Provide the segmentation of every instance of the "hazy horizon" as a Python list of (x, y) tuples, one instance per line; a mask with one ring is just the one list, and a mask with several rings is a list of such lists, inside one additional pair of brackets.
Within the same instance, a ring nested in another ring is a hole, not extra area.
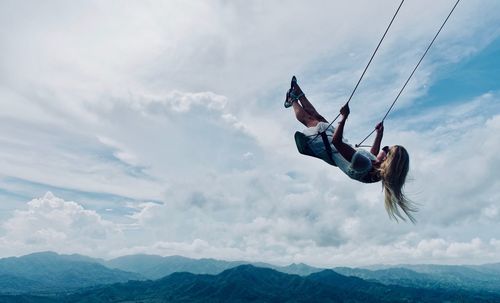
[[(71, 256), (75, 255), (92, 258), (92, 259), (108, 261), (123, 257), (143, 255), (146, 256), (161, 257), (165, 258), (170, 257), (180, 257), (195, 260), (212, 260), (228, 262), (237, 262), (260, 263), (264, 263), (275, 266), (286, 266), (303, 264), (308, 266), (315, 267), (322, 269), (328, 269), (338, 267), (346, 267), (357, 268), (357, 267), (346, 265), (339, 266), (321, 267), (301, 262), (284, 263), (279, 263), (265, 262), (257, 260), (231, 259), (222, 259), (202, 257), (188, 257), (181, 255), (168, 255), (148, 254), (147, 252), (117, 256), (112, 258), (106, 258), (94, 257), (77, 253), (61, 253), (54, 251), (46, 250), (48, 251), (37, 251), (26, 254), (0, 257), (0, 259), (11, 258), (18, 258), (30, 255), (48, 253), (54, 253), (63, 256)], [(496, 262), (480, 263), (459, 264), (449, 263), (450, 264), (442, 263), (397, 263), (393, 264), (387, 263), (370, 264), (358, 267), (369, 269), (376, 267), (382, 267), (386, 266), (390, 267), (397, 266), (427, 265), (448, 266), (482, 266), (494, 264), (500, 264), (500, 261)]]

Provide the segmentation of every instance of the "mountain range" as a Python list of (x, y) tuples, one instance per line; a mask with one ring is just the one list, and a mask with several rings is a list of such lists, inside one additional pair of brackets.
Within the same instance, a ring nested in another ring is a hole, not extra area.
[(282, 267), (263, 263), (249, 264), (243, 261), (224, 261), (212, 259), (192, 259), (179, 256), (132, 255), (109, 260), (97, 259), (79, 255), (60, 255), (53, 252), (43, 252), (24, 256), (0, 259), (0, 302), (284, 302), (472, 302), (500, 302), (500, 264), (472, 266), (416, 265), (381, 266), (366, 268), (356, 268), (338, 267), (333, 269), (323, 269), (301, 264), (294, 264)]
[(431, 302), (498, 302), (500, 298), (498, 294), (485, 294), (462, 291), (423, 289), (395, 286), (389, 286), (374, 282), (369, 282), (359, 278), (343, 276), (331, 270), (326, 270), (306, 276), (293, 275), (282, 273), (272, 269), (255, 267), (251, 265), (241, 265), (234, 268), (226, 270), (217, 275), (198, 275), (184, 272), (172, 274), (164, 278), (153, 281), (132, 281), (101, 286), (66, 294), (60, 294), (53, 296), (36, 296), (32, 295), (0, 296), (2, 302), (104, 302), (140, 302), (145, 303), (168, 302), (174, 303), (187, 302), (199, 303), (204, 302), (347, 302), (353, 303), (364, 302)]
[(307, 275), (324, 270), (322, 269), (309, 266), (305, 264), (293, 264), (286, 266), (277, 266), (261, 262), (257, 263), (253, 262), (237, 261), (226, 261), (211, 259), (193, 259), (180, 256), (171, 256), (163, 257), (155, 255), (138, 254), (119, 257), (108, 261), (104, 261), (102, 264), (108, 267), (131, 272), (136, 272), (149, 279), (158, 279), (176, 272), (187, 272), (195, 274), (209, 274), (216, 275), (228, 269), (236, 267), (240, 265), (251, 264), (260, 267), (270, 268), (284, 273), (302, 275)]
[(369, 269), (338, 267), (334, 268), (335, 271), (343, 275), (359, 277), (366, 280), (379, 282), (388, 285), (398, 285), (410, 287), (451, 289), (476, 291), (493, 292), (500, 293), (500, 263), (495, 264), (473, 265), (410, 265), (382, 266), (372, 267)]
[(20, 257), (12, 257), (0, 259), (0, 293), (35, 293), (68, 291), (98, 285), (122, 282), (126, 282), (130, 280), (143, 280), (145, 279), (141, 274), (105, 267), (100, 260), (78, 255), (62, 255), (52, 252), (45, 252), (41, 253), (36, 253)]

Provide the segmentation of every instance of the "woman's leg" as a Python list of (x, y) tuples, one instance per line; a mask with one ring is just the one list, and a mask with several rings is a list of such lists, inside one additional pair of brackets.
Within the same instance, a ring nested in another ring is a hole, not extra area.
[(298, 121), (305, 125), (307, 127), (315, 127), (320, 121), (316, 119), (301, 106), (297, 101), (292, 102), (292, 106), (294, 110), (295, 115)]
[(303, 107), (305, 111), (306, 111), (311, 115), (317, 120), (319, 121), (328, 123), (328, 122), (323, 116), (318, 113), (314, 107), (306, 97), (305, 95), (304, 95), (300, 97), (299, 100)]
[(328, 123), (328, 122), (323, 116), (319, 114), (312, 104), (303, 93), (301, 89), (298, 84), (295, 84), (293, 88), (293, 92), (296, 96), (300, 95), (302, 96), (298, 98), (304, 110), (317, 120), (321, 122), (325, 122)]

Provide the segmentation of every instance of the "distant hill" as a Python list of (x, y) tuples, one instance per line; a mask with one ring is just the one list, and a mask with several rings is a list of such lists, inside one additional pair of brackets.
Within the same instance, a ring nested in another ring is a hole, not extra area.
[(102, 260), (87, 257), (79, 255), (61, 255), (51, 252), (41, 252), (19, 257), (13, 257), (0, 259), (0, 293), (42, 292), (59, 290), (63, 291), (98, 285), (144, 279), (140, 274), (115, 269), (111, 269), (99, 264)]
[(227, 269), (235, 267), (247, 263), (243, 262), (235, 262), (223, 261), (212, 259), (194, 259), (178, 256), (171, 256), (163, 257), (155, 255), (138, 254), (119, 257), (108, 261), (104, 263), (107, 267), (138, 273), (148, 278), (153, 280), (161, 278), (177, 272), (187, 272), (195, 274), (217, 274)]
[(308, 275), (315, 272), (321, 271), (322, 269), (309, 266), (305, 264), (293, 264), (281, 267), (265, 263), (254, 263), (243, 261), (224, 261), (212, 259), (194, 259), (178, 256), (171, 256), (163, 257), (155, 255), (139, 254), (119, 257), (102, 263), (108, 267), (126, 271), (139, 273), (143, 276), (153, 280), (161, 278), (176, 272), (187, 272), (195, 274), (218, 274), (228, 269), (242, 265), (249, 264), (261, 267), (271, 268), (289, 274)]
[(46, 285), (42, 282), (14, 275), (4, 274), (0, 274), (0, 293), (18, 293), (22, 290), (34, 292), (32, 291), (41, 291), (46, 289)]
[(500, 302), (500, 294), (471, 291), (442, 288), (441, 289), (429, 288), (405, 287), (397, 285), (386, 285), (375, 282), (371, 282), (355, 277), (347, 277), (339, 274), (332, 270), (327, 270), (313, 274), (307, 277), (308, 278), (333, 287), (341, 285), (347, 290), (359, 289), (372, 297), (365, 302), (424, 302), (428, 303), (437, 302)]
[(295, 274), (303, 276), (305, 276), (318, 272), (325, 270), (322, 268), (313, 267), (303, 263), (294, 263), (292, 264), (287, 266), (279, 267), (274, 267), (273, 269), (286, 273), (291, 274)]
[[(474, 266), (413, 265), (379, 266), (368, 269), (341, 267), (332, 269), (343, 275), (357, 277), (374, 282), (378, 282), (388, 285), (396, 285), (410, 287), (436, 289), (445, 289), (449, 288), (496, 292), (500, 294), (500, 263)], [(265, 263), (254, 263), (242, 261), (224, 261), (212, 259), (192, 259), (179, 256), (162, 257), (154, 255), (128, 255), (102, 263), (109, 267), (138, 273), (152, 280), (158, 279), (176, 272), (187, 272), (195, 274), (209, 274), (216, 275), (228, 269), (241, 265), (247, 264), (274, 269), (284, 273), (306, 276), (324, 270), (304, 264), (293, 264), (286, 266), (277, 266)]]
[(442, 283), (446, 283), (447, 287), (454, 286), (457, 288), (474, 289), (493, 291), (500, 293), (500, 264), (496, 263), (497, 264), (473, 265), (404, 265), (404, 267), (419, 273), (425, 274), (430, 276)]
[[(374, 266), (369, 269), (359, 268), (337, 267), (330, 271), (303, 264), (293, 264), (286, 266), (277, 266), (265, 263), (252, 263), (253, 267), (247, 267), (248, 261), (226, 261), (211, 259), (192, 259), (180, 256), (134, 255), (125, 256), (107, 261), (80, 255), (62, 255), (52, 252), (42, 252), (24, 256), (0, 259), (0, 294), (20, 294), (14, 300), (12, 296), (1, 297), (0, 302), (38, 302), (38, 295), (56, 295), (60, 293), (77, 292), (82, 295), (82, 289), (87, 289), (91, 295), (94, 288), (103, 290), (105, 294), (121, 288), (123, 284), (115, 284), (136, 280), (145, 282), (130, 282), (128, 286), (137, 287), (138, 293), (148, 292), (147, 283), (160, 287), (159, 281), (177, 281), (171, 285), (178, 288), (178, 282), (174, 277), (184, 277), (186, 283), (195, 283), (194, 289), (208, 281), (216, 288), (220, 286), (221, 278), (230, 275), (232, 269), (239, 269), (260, 267), (270, 269), (273, 274), (269, 277), (287, 277), (291, 275), (297, 279), (305, 279), (310, 282), (325, 284), (331, 286), (342, 285), (341, 292), (352, 291), (358, 296), (375, 296), (383, 298), (388, 290), (392, 299), (394, 294), (402, 298), (415, 295), (415, 289), (439, 297), (444, 294), (449, 297), (451, 291), (468, 297), (474, 294), (475, 298), (484, 298), (479, 294), (500, 295), (500, 264), (454, 266), (446, 265), (424, 265)], [(267, 278), (267, 274), (262, 276), (254, 275), (255, 279)], [(50, 300), (50, 296), (43, 296), (44, 300)], [(108, 287), (102, 285), (114, 284)], [(155, 281), (143, 281), (147, 279)]]
[[(336, 272), (348, 276), (358, 277), (369, 281), (382, 283), (386, 285), (396, 285), (409, 287), (435, 289), (446, 289), (453, 288), (458, 290), (463, 289), (479, 291), (487, 291), (500, 293), (500, 264), (491, 264), (472, 266), (414, 265), (380, 266), (375, 270), (343, 267), (333, 268)], [(273, 269), (285, 273), (305, 276), (324, 270), (304, 264), (293, 264), (286, 266), (277, 266), (265, 263), (254, 263), (242, 261), (224, 261), (212, 259), (194, 259), (178, 256), (168, 256), (144, 255), (131, 255), (121, 257), (102, 263), (109, 267), (137, 273), (149, 279), (155, 280), (177, 272), (187, 272), (195, 274), (208, 274), (215, 275), (234, 267), (246, 264)]]
[(389, 285), (397, 285), (413, 287), (453, 289), (464, 289), (472, 291), (484, 291), (500, 293), (500, 264), (473, 265), (408, 265), (386, 266), (373, 266), (371, 270), (365, 269), (341, 267), (334, 268), (334, 270), (344, 275), (357, 277), (368, 280), (377, 281)]
[(411, 287), (433, 288), (446, 287), (446, 284), (437, 280), (431, 275), (416, 272), (406, 268), (392, 268), (376, 270), (372, 270), (356, 268), (340, 267), (333, 268), (333, 270), (343, 275), (355, 277), (370, 281), (376, 281), (388, 285), (397, 285)]
[(346, 302), (354, 303), (361, 302), (473, 302), (496, 302), (500, 301), (500, 296), (492, 294), (479, 294), (463, 292), (419, 289), (396, 286), (388, 286), (378, 283), (365, 281), (359, 278), (343, 276), (331, 270), (326, 270), (304, 277), (297, 275), (290, 275), (266, 268), (260, 268), (249, 265), (243, 265), (224, 271), (217, 275), (198, 275), (187, 273), (176, 273), (155, 281), (133, 281), (99, 287), (69, 295), (50, 298), (44, 297), (5, 297), (6, 302), (19, 302), (15, 299), (24, 299), (28, 302), (38, 303), (37, 298), (46, 303), (49, 298), (55, 302), (140, 302), (144, 303), (163, 302), (190, 302), (194, 303), (209, 302)]

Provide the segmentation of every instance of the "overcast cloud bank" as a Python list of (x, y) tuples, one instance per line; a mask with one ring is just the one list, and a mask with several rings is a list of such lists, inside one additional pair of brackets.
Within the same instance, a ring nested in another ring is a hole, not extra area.
[[(440, 70), (474, 57), (500, 36), (499, 2), (462, 3), (410, 84), (386, 124), (384, 143), (406, 145), (411, 155), (411, 181), (405, 189), (420, 206), (417, 225), (391, 222), (383, 209), (381, 185), (360, 185), (318, 160), (298, 155), (293, 140), (293, 131), (303, 128), (282, 105), (289, 78), (295, 73), (308, 96), (326, 117), (334, 117), (350, 92), (397, 4), (393, 1), (352, 3), (316, 2), (304, 6), (299, 0), (286, 6), (261, 2), (231, 2), (189, 3), (182, 1), (132, 3), (120, 6), (99, 2), (3, 2), (0, 6), (0, 102), (3, 109), (0, 121), (0, 161), (2, 204), (0, 243), (3, 257), (43, 250), (50, 250), (109, 258), (139, 252), (154, 254), (272, 262), (278, 264), (302, 262), (317, 266), (362, 265), (377, 263), (483, 263), (500, 261), (499, 165), (500, 93), (497, 86), (472, 98), (436, 105), (425, 103), (428, 89), (440, 81)], [(454, 1), (407, 3), (354, 98), (346, 136), (354, 141), (368, 133), (387, 108)], [(419, 115), (397, 115), (410, 109)]]

